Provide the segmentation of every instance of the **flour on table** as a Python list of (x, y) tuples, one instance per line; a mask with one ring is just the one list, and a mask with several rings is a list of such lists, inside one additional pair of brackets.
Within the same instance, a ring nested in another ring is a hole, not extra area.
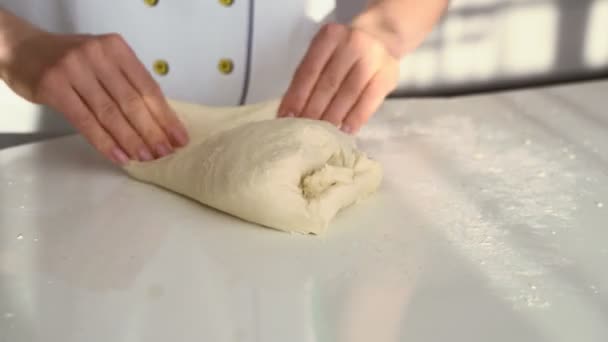
[(378, 163), (369, 159), (356, 148), (354, 139), (327, 122), (297, 118), (274, 119), (277, 106), (277, 101), (239, 107), (207, 107), (173, 101), (171, 104), (188, 129), (191, 140), (189, 145), (170, 156), (146, 163), (133, 162), (126, 167), (127, 172), (136, 179), (158, 185), (245, 220), (284, 231), (319, 234), (323, 233), (332, 219), (339, 211), (376, 191), (382, 178), (382, 170)]
[(406, 204), (424, 217), (432, 217), (432, 229), (483, 272), (493, 286), (504, 291), (505, 297), (517, 307), (547, 308), (551, 305), (551, 293), (556, 292), (558, 281), (549, 281), (552, 270), (569, 265), (574, 261), (561, 257), (559, 238), (570, 230), (577, 203), (574, 195), (579, 190), (580, 174), (573, 171), (578, 168), (577, 160), (569, 157), (572, 151), (563, 152), (560, 148), (550, 149), (544, 145), (496, 125), (464, 115), (445, 115), (438, 117), (419, 120), (402, 126), (401, 130), (395, 129), (394, 124), (371, 125), (358, 136), (372, 152), (377, 148), (395, 164), (405, 166), (398, 170), (386, 169), (385, 176), (401, 188), (400, 192), (411, 194), (413, 201)]

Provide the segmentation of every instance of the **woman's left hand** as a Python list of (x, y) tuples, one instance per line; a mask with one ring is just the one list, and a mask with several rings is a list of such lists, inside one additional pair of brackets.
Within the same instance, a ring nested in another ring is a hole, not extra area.
[(383, 42), (372, 35), (360, 29), (340, 24), (327, 24), (320, 30), (312, 41), (303, 60), (297, 69), (278, 111), (280, 117), (297, 117), (326, 120), (341, 128), (345, 133), (354, 134), (361, 128), (382, 103), (384, 99), (397, 85), (399, 73), (399, 59), (391, 54)]

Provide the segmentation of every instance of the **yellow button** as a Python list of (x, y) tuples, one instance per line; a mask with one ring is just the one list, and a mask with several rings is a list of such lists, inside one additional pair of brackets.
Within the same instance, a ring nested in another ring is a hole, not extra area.
[(159, 1), (160, 0), (144, 0), (144, 3), (149, 6), (152, 7), (157, 5)]
[(169, 65), (167, 61), (163, 60), (156, 60), (153, 65), (153, 69), (156, 74), (163, 76), (168, 74), (169, 70)]
[(232, 60), (227, 58), (224, 58), (219, 60), (218, 65), (218, 70), (223, 74), (231, 74), (234, 68), (234, 64)]
[(234, 4), (234, 0), (217, 0), (221, 3), (220, 4), (226, 7), (229, 7), (233, 5)]

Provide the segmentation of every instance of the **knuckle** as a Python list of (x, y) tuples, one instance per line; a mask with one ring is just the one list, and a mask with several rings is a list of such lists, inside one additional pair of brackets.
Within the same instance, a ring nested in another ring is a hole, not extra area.
[(171, 145), (159, 127), (152, 124), (148, 123), (136, 128), (137, 132), (134, 131), (134, 141), (138, 141), (140, 144), (144, 144), (144, 143), (153, 148), (157, 146), (164, 145), (170, 146)]
[(360, 69), (355, 71), (350, 79), (343, 85), (341, 90), (347, 95), (351, 96), (358, 95), (363, 91), (371, 78), (367, 75), (373, 75), (372, 70), (368, 71), (365, 67), (361, 67)]
[(104, 101), (99, 104), (97, 109), (97, 113), (98, 118), (102, 123), (107, 124), (111, 124), (120, 114), (120, 113), (116, 104), (110, 101)]
[(322, 115), (322, 109), (319, 105), (315, 104), (311, 104), (306, 108), (304, 113), (303, 116), (309, 118), (320, 118)]
[(161, 128), (152, 120), (146, 120), (142, 126), (139, 130), (142, 135), (146, 137), (152, 142), (165, 142), (165, 136), (163, 133)]
[(51, 67), (42, 72), (41, 76), (38, 89), (46, 91), (56, 89), (56, 86), (62, 82), (63, 78), (63, 74), (61, 69), (57, 67)]
[(356, 30), (352, 30), (349, 34), (347, 43), (350, 48), (354, 50), (359, 51), (367, 50), (370, 46), (368, 38), (366, 34), (362, 32)]
[(164, 137), (161, 135), (159, 131), (149, 125), (145, 125), (143, 126), (138, 128), (137, 130), (140, 136), (151, 145), (153, 146), (162, 143), (166, 142), (165, 141)]
[(319, 84), (319, 90), (323, 92), (331, 92), (336, 90), (340, 84), (340, 80), (339, 79), (336, 75), (329, 73), (327, 73), (320, 79)]
[(398, 62), (399, 58), (394, 56), (389, 48), (389, 46), (384, 44), (379, 40), (370, 36), (370, 39), (368, 43), (370, 49), (374, 56), (378, 56), (378, 58), (389, 59), (389, 61), (384, 60), (387, 64), (393, 61), (397, 61)]
[(162, 90), (160, 86), (157, 82), (152, 79), (142, 85), (141, 91), (143, 94), (152, 96), (160, 99), (164, 98)]
[(103, 35), (98, 38), (103, 44), (107, 44), (109, 46), (116, 47), (124, 44), (125, 42), (123, 36), (118, 33), (108, 33)]
[(67, 69), (81, 62), (82, 53), (79, 48), (73, 48), (68, 51), (62, 56), (57, 64), (60, 68)]
[(390, 55), (390, 54), (385, 46), (380, 43), (376, 42), (369, 44), (368, 45), (367, 49), (369, 49), (372, 55), (376, 56), (378, 58), (382, 58), (383, 56)]
[(323, 26), (320, 32), (322, 37), (323, 36), (330, 37), (330, 38), (334, 38), (342, 36), (346, 31), (346, 28), (342, 25), (335, 23), (328, 23)]
[(144, 108), (144, 104), (142, 100), (138, 94), (134, 93), (127, 93), (122, 101), (122, 107), (125, 112), (126, 113), (131, 114), (141, 112)]
[(384, 98), (392, 89), (393, 85), (391, 84), (389, 79), (377, 78), (371, 82), (369, 87), (370, 91), (370, 93), (379, 98)]
[(354, 68), (354, 74), (357, 80), (361, 81), (365, 78), (365, 80), (370, 79), (374, 76), (381, 66), (378, 66), (378, 63), (374, 61), (374, 58), (370, 56), (363, 56), (361, 60), (357, 62)]
[(307, 95), (301, 92), (299, 92), (292, 95), (289, 100), (289, 107), (297, 111), (300, 111), (306, 102), (307, 98)]
[(363, 63), (358, 63), (353, 69), (344, 87), (351, 87), (359, 89), (361, 91), (369, 85), (377, 80), (378, 70), (374, 65)]
[(362, 82), (352, 81), (353, 82), (348, 82), (342, 87), (341, 91), (345, 97), (350, 98), (354, 98), (358, 96), (363, 86)]
[(33, 90), (33, 96), (36, 101), (49, 102), (55, 98), (55, 94), (63, 89), (62, 85), (64, 82), (64, 73), (62, 69), (56, 66), (53, 66), (43, 71), (37, 84)]
[(311, 77), (311, 76), (319, 74), (321, 70), (321, 68), (314, 63), (305, 63), (300, 65), (297, 71), (298, 78), (295, 82), (301, 82), (305, 81)]
[(314, 114), (318, 114), (318, 115), (322, 114), (323, 108), (323, 107), (320, 102), (318, 100), (314, 102), (309, 106), (309, 112), (313, 113)]
[(174, 127), (177, 127), (181, 125), (181, 123), (174, 111), (170, 108), (169, 108), (159, 110), (157, 116), (153, 113), (149, 114), (153, 117), (157, 117), (159, 122), (157, 122), (159, 129), (158, 133), (162, 135), (162, 129), (166, 129)]
[(90, 56), (95, 56), (100, 54), (102, 49), (102, 47), (101, 42), (97, 39), (89, 39), (82, 43), (81, 48), (84, 53)]
[(111, 135), (124, 147), (132, 147), (135, 139), (134, 135), (131, 130), (128, 126), (120, 125), (113, 125), (107, 128), (106, 128)]

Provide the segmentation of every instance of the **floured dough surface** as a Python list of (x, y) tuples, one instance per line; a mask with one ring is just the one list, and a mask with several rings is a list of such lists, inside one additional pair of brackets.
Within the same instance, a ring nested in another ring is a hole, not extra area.
[(136, 179), (158, 185), (245, 220), (276, 229), (292, 232), (322, 234), (337, 212), (376, 191), (381, 181), (382, 173), (380, 165), (369, 159), (356, 148), (353, 138), (343, 133), (332, 125), (323, 121), (293, 118), (273, 119), (279, 102), (275, 101), (240, 107), (208, 107), (172, 101), (171, 104), (188, 129), (191, 139), (188, 145), (169, 156), (147, 163), (133, 162), (126, 166), (127, 172)]

